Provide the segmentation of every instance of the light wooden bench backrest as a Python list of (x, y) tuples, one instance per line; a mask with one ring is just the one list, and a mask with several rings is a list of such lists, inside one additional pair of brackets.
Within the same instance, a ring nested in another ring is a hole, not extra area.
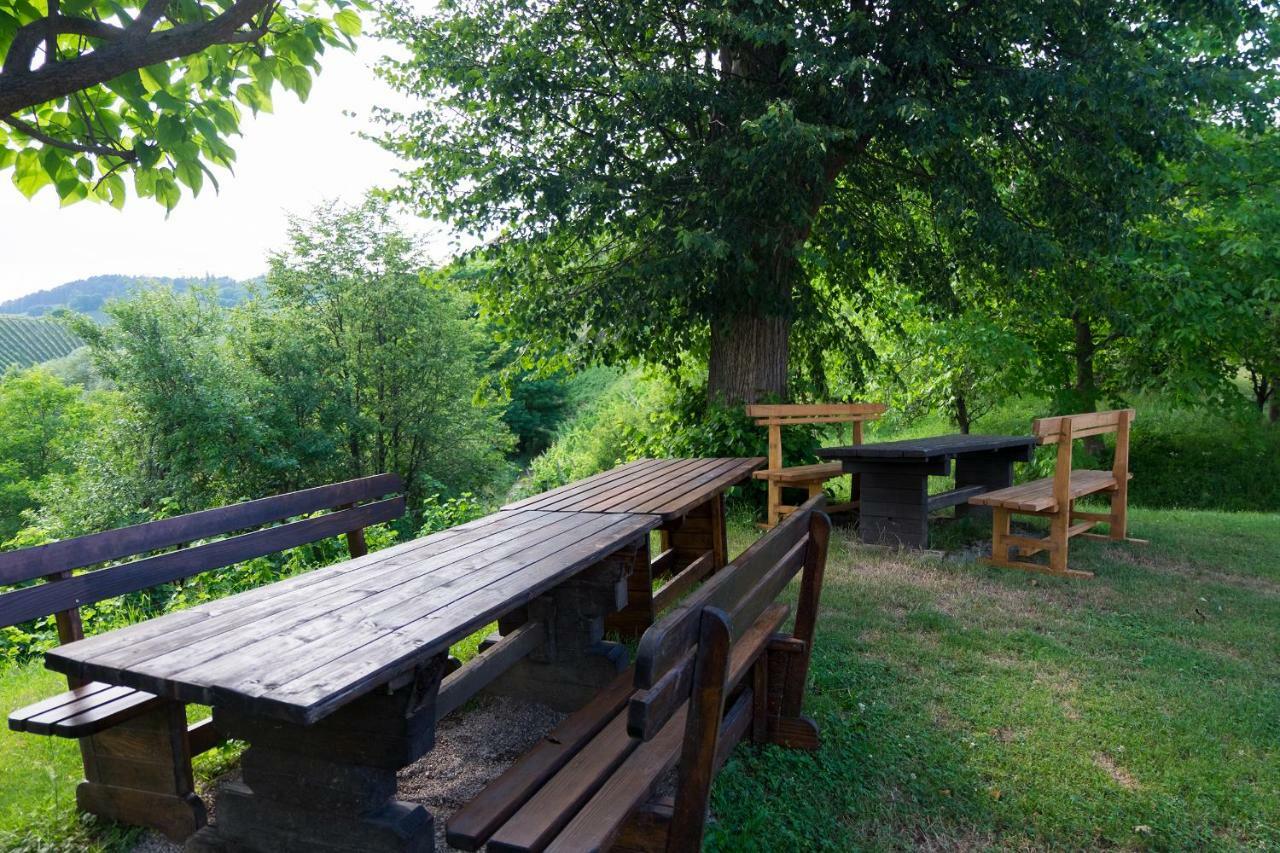
[(826, 557), (831, 522), (824, 512), (825, 498), (817, 495), (781, 522), (645, 632), (637, 649), (634, 684), (637, 690), (629, 704), (628, 730), (631, 735), (648, 741), (690, 697), (694, 686), (695, 661), (704, 610), (713, 609), (727, 618), (731, 642), (737, 642), (774, 602), (793, 577), (803, 569), (802, 586), (793, 637), (806, 643), (812, 643), (818, 599)]
[(753, 404), (746, 407), (747, 416), (754, 418), (756, 425), (768, 427), (768, 467), (772, 471), (783, 467), (782, 456), (781, 427), (786, 425), (824, 423), (852, 423), (851, 444), (857, 445), (863, 443), (863, 422), (877, 419), (888, 409), (884, 404), (872, 403), (835, 403), (831, 404)]
[(1116, 432), (1116, 445), (1112, 473), (1120, 487), (1124, 489), (1127, 485), (1129, 461), (1130, 427), (1137, 410), (1127, 409), (1057, 416), (1037, 419), (1032, 422), (1032, 431), (1042, 445), (1058, 443), (1054, 480), (1054, 496), (1059, 506), (1065, 506), (1069, 500), (1070, 474), (1072, 466), (1072, 445), (1075, 439)]
[[(398, 475), (382, 474), (130, 526), (0, 554), (0, 587), (43, 578), (48, 582), (0, 593), (0, 626), (13, 625), (49, 615), (56, 616), (60, 642), (70, 642), (83, 638), (78, 607), (345, 533), (352, 557), (365, 554), (363, 528), (402, 516), (406, 507), (404, 496), (377, 499), (403, 490)], [(331, 509), (327, 514), (310, 517), (74, 575), (76, 570), (315, 513)]]

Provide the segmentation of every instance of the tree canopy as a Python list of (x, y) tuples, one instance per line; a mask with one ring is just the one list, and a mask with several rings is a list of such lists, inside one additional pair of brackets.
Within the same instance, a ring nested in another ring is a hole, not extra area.
[(387, 19), (387, 30), (412, 52), (385, 72), (397, 87), (425, 99), (422, 108), (405, 116), (388, 113), (388, 146), (420, 164), (402, 186), (401, 197), (486, 239), (488, 307), (500, 320), (554, 347), (612, 361), (635, 357), (670, 366), (689, 354), (707, 361), (711, 395), (734, 401), (786, 395), (788, 375), (808, 360), (805, 348), (843, 333), (832, 321), (832, 291), (847, 297), (864, 287), (869, 271), (887, 267), (935, 276), (934, 288), (951, 284), (906, 226), (918, 206), (957, 263), (1026, 292), (1050, 272), (1059, 281), (1119, 245), (1132, 223), (1159, 203), (1166, 161), (1188, 154), (1207, 118), (1243, 123), (1270, 118), (1256, 81), (1270, 62), (1274, 11), (1262, 3), (1168, 0), (1050, 2), (1019, 6), (948, 1), (667, 4), (640, 0), (603, 4), (588, 0), (450, 0), (424, 16), (401, 9)]
[(230, 168), (236, 156), (228, 138), (238, 135), (243, 109), (270, 111), (276, 84), (305, 100), (326, 48), (349, 47), (361, 28), (360, 10), (370, 6), (363, 0), (29, 0), (0, 0), (0, 171), (12, 167), (15, 187), (28, 197), (50, 184), (65, 204), (89, 198), (122, 206), (127, 196), (125, 177), (131, 175), (135, 193), (172, 209), (185, 190), (198, 195), (207, 179), (217, 186), (212, 166)]

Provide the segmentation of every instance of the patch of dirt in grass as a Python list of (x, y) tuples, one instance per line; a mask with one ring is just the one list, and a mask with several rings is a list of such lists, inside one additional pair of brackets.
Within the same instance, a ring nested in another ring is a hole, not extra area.
[(1110, 756), (1105, 753), (1098, 752), (1093, 754), (1092, 759), (1095, 766), (1104, 771), (1118, 785), (1127, 790), (1137, 790), (1140, 786), (1138, 780), (1127, 770), (1121, 766)]

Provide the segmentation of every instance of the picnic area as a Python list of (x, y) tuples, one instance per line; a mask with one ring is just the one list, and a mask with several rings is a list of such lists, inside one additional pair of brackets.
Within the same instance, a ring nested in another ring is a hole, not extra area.
[(1280, 851), (1280, 35), (1280, 2), (1132, 0), (625, 3), (571, 0), (0, 0), (0, 853), (653, 853), (837, 851)]

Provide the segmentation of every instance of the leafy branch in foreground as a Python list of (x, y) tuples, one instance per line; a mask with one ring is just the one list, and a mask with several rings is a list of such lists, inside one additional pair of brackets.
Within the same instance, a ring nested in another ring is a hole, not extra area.
[(65, 204), (89, 198), (122, 206), (126, 197), (125, 175), (132, 173), (136, 193), (172, 209), (185, 188), (198, 195), (206, 177), (217, 185), (211, 166), (231, 167), (236, 154), (226, 139), (240, 133), (241, 107), (270, 112), (275, 83), (306, 100), (326, 47), (351, 48), (361, 28), (360, 10), (369, 8), (367, 0), (139, 0), (123, 3), (106, 0), (0, 0), (0, 170), (12, 167), (14, 186), (28, 198), (50, 183)]

